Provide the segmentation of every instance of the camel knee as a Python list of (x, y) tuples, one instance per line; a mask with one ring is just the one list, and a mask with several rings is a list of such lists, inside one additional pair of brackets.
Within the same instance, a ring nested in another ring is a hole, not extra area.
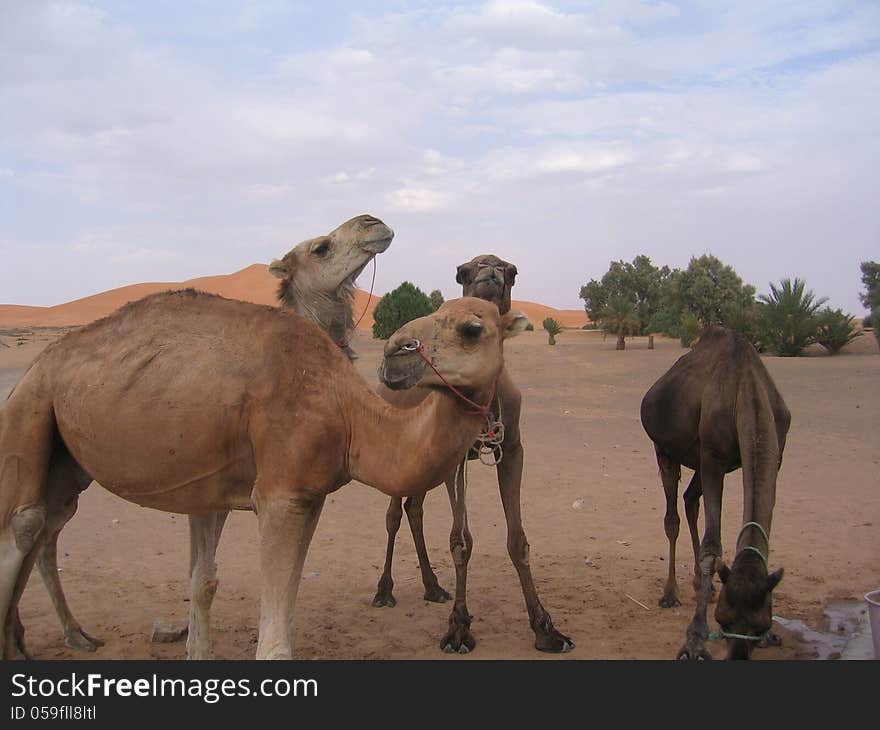
[(192, 592), (191, 599), (199, 608), (204, 609), (210, 608), (219, 585), (219, 581), (215, 578), (199, 580)]
[(529, 565), (530, 547), (528, 542), (524, 533), (513, 534), (508, 536), (507, 547), (510, 558), (516, 564), (527, 566)]
[(396, 532), (399, 528), (402, 517), (401, 499), (392, 499), (386, 514), (386, 530), (389, 532)]
[(45, 505), (31, 505), (16, 510), (12, 517), (11, 525), (16, 546), (21, 553), (28, 554), (34, 549), (40, 536), (46, 525), (47, 515)]
[(678, 538), (680, 526), (680, 519), (677, 513), (675, 514), (667, 514), (664, 519), (664, 527), (667, 538), (674, 540)]

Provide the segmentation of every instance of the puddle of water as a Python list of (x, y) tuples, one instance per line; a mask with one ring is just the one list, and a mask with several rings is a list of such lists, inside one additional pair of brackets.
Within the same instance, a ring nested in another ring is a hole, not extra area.
[(774, 620), (788, 630), (798, 635), (805, 644), (812, 645), (817, 653), (817, 658), (822, 660), (835, 659), (855, 660), (874, 659), (874, 651), (867, 607), (864, 602), (830, 603), (823, 612), (827, 629), (823, 633), (813, 629), (802, 621), (778, 616), (774, 616)]

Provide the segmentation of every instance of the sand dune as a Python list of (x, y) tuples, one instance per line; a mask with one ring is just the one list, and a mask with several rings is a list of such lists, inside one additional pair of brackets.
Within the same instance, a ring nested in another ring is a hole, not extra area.
[[(157, 292), (189, 287), (231, 298), (269, 305), (275, 305), (278, 280), (269, 274), (265, 264), (253, 264), (232, 274), (202, 277), (181, 282), (154, 282), (129, 285), (51, 307), (36, 307), (7, 304), (0, 305), (0, 326), (11, 327), (65, 326), (86, 324), (110, 313), (126, 303)], [(513, 306), (527, 315), (538, 330), (544, 318), (554, 316), (564, 327), (579, 327), (587, 322), (584, 310), (559, 310), (537, 303), (514, 300)], [(370, 299), (367, 292), (357, 289), (354, 308), (356, 320), (364, 313), (358, 329), (370, 329), (373, 323), (372, 312), (381, 297), (375, 295)]]

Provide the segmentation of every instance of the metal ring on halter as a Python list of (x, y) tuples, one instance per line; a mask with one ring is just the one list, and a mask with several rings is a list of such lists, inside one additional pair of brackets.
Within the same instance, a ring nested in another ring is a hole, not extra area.
[(421, 346), (421, 342), (417, 339), (414, 339), (412, 344), (405, 345), (400, 348), (402, 350), (411, 352), (414, 351), (418, 351)]

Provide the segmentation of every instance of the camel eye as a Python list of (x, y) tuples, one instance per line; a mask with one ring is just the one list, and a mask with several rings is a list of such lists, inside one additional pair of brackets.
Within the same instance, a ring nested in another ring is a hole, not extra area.
[(312, 249), (312, 253), (319, 256), (325, 256), (329, 250), (330, 246), (329, 242), (325, 241), (320, 244)]
[(459, 331), (465, 339), (474, 340), (478, 339), (482, 333), (483, 329), (482, 323), (478, 322), (466, 322), (459, 326)]

